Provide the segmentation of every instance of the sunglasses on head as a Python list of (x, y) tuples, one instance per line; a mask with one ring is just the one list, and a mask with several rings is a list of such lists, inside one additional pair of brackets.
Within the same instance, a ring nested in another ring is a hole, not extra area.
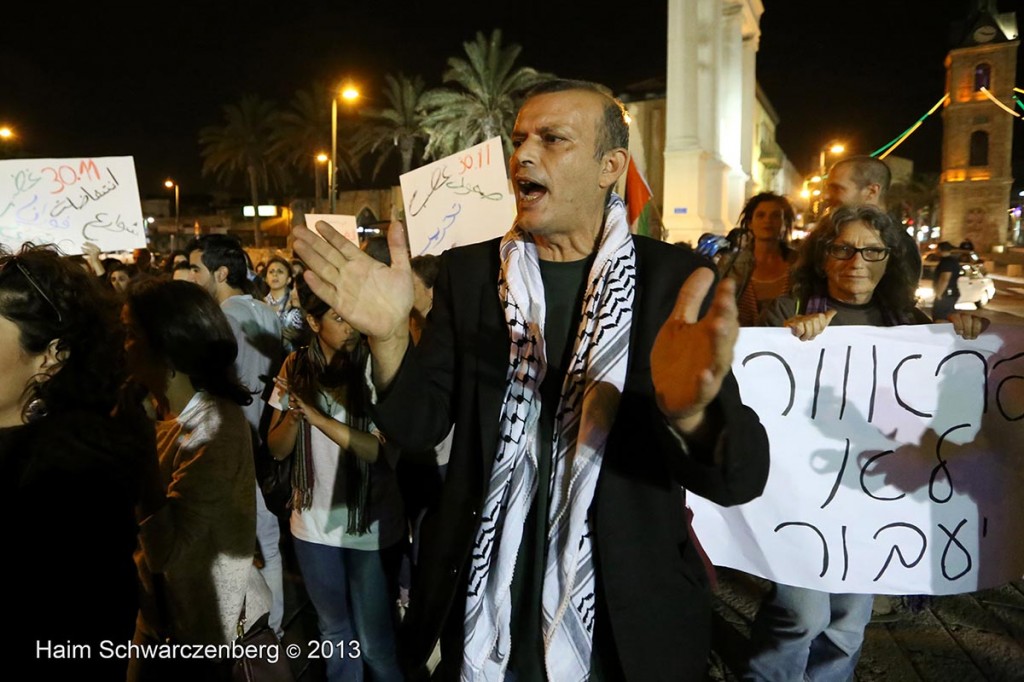
[(0, 274), (10, 267), (16, 268), (24, 277), (33, 288), (46, 302), (49, 305), (56, 315), (58, 323), (62, 323), (62, 316), (59, 310), (52, 300), (43, 290), (32, 275), (27, 267), (22, 263), (22, 259), (18, 256), (12, 256), (2, 265), (0, 265)]

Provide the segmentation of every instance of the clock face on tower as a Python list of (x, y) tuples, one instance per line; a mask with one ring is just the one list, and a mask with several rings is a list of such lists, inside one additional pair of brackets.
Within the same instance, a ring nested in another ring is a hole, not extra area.
[(974, 31), (973, 36), (974, 41), (978, 43), (987, 43), (996, 37), (997, 30), (994, 26), (986, 25), (978, 28)]

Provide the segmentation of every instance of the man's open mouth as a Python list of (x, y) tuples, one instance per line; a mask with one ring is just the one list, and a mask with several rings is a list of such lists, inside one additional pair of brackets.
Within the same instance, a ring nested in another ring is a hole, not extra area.
[(519, 179), (517, 182), (518, 193), (521, 200), (529, 202), (538, 200), (547, 193), (547, 189), (543, 185), (529, 180)]

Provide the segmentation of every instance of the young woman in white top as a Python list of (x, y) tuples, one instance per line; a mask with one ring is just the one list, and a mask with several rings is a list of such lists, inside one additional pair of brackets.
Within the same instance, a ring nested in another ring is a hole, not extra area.
[(327, 680), (362, 680), (364, 663), (372, 680), (403, 680), (397, 661), (395, 637), (396, 570), (405, 521), (396, 479), (394, 451), (383, 446), (368, 417), (361, 377), (367, 342), (300, 281), (300, 299), (311, 334), (309, 345), (290, 354), (282, 367), (270, 404), (274, 409), (267, 441), (271, 455), (278, 459), (293, 456), (293, 489), (291, 527), (296, 555), (308, 594), (317, 612), (327, 665)]

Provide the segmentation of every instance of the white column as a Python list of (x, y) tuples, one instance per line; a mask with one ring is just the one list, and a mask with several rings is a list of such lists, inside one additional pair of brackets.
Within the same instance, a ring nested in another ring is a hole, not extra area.
[(719, 56), (719, 0), (669, 0), (666, 114), (665, 174), (663, 220), (668, 232), (668, 241), (686, 241), (695, 246), (700, 234), (707, 232), (724, 232), (723, 211), (723, 167), (718, 154), (718, 115), (716, 82)]
[(750, 170), (743, 167), (742, 143), (745, 132), (743, 107), (746, 84), (744, 78), (742, 23), (742, 7), (740, 3), (727, 1), (722, 5), (721, 40), (721, 62), (718, 83), (720, 90), (720, 118), (721, 124), (719, 149), (722, 160), (727, 165), (724, 204), (724, 219), (727, 225), (735, 224), (746, 198), (745, 192)]
[(746, 179), (743, 193), (745, 198), (750, 196), (753, 192), (753, 186), (752, 171), (756, 153), (753, 147), (753, 137), (755, 121), (756, 92), (756, 55), (759, 38), (755, 36), (743, 38), (742, 54), (743, 62), (743, 74), (742, 81), (743, 85), (741, 153), (742, 169), (746, 175)]

